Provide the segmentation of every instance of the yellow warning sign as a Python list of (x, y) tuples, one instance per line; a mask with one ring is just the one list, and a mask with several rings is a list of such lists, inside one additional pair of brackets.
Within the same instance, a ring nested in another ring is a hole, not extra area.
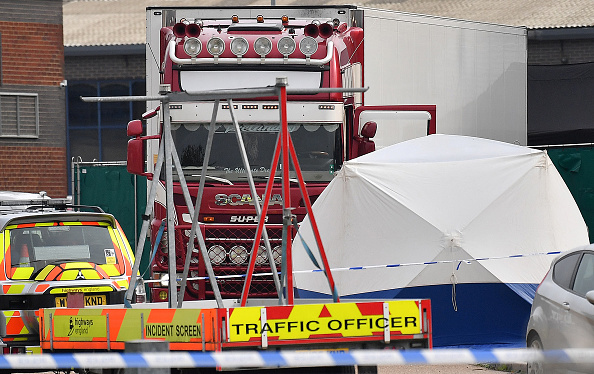
[(145, 338), (163, 338), (168, 341), (177, 342), (182, 342), (189, 341), (193, 338), (201, 338), (201, 325), (196, 323), (195, 324), (173, 323), (153, 323), (145, 325)]
[[(368, 336), (382, 334), (387, 330), (404, 334), (417, 334), (421, 332), (421, 326), (419, 306), (414, 300), (399, 300), (386, 303), (389, 309), (384, 310), (384, 303), (380, 302), (368, 303), (348, 303), (314, 304), (289, 306), (236, 308), (232, 310), (229, 319), (229, 335), (232, 342), (244, 342), (254, 338), (260, 338), (264, 332), (268, 338), (283, 340), (331, 337), (345, 337)], [(264, 315), (261, 309), (266, 309)]]
[(70, 341), (89, 341), (94, 338), (107, 336), (106, 321), (106, 315), (54, 315), (54, 336), (57, 337), (69, 338)]

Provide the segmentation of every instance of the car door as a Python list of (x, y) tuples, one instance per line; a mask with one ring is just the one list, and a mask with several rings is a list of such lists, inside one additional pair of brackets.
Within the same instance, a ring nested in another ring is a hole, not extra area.
[(563, 307), (568, 311), (568, 334), (567, 338), (571, 348), (594, 348), (594, 306), (587, 300), (585, 296), (587, 292), (594, 290), (594, 253), (590, 252), (583, 252), (582, 256), (578, 264), (570, 292), (563, 303)]
[(540, 326), (539, 332), (543, 345), (544, 349), (562, 349), (567, 347), (570, 343), (569, 339), (572, 335), (567, 333), (567, 329), (571, 326), (570, 316), (565, 306), (573, 296), (572, 288), (575, 271), (581, 257), (581, 252), (579, 252), (562, 257), (554, 263), (550, 280), (545, 279), (538, 288), (534, 303), (538, 305), (542, 312), (542, 326)]

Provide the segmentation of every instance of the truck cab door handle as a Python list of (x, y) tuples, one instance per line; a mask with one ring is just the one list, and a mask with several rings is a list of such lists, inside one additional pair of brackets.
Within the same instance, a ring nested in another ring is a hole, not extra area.
[(570, 304), (567, 302), (563, 302), (562, 305), (563, 309), (567, 311), (568, 311), (572, 308), (570, 308)]

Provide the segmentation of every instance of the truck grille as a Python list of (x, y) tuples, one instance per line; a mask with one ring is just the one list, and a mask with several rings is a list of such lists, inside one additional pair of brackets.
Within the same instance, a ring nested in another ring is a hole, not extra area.
[[(201, 224), (200, 228), (205, 239), (206, 246), (214, 272), (217, 277), (236, 276), (217, 280), (222, 298), (236, 298), (241, 296), (247, 271), (254, 239), (257, 229), (257, 225), (235, 225)], [(249, 296), (252, 297), (277, 297), (277, 292), (271, 275), (253, 276)], [(183, 271), (185, 256), (191, 225), (178, 225), (176, 229), (176, 262), (178, 274)], [(187, 291), (188, 295), (196, 299), (212, 299), (214, 294), (209, 280), (188, 280)], [(276, 261), (274, 265), (280, 272), (280, 254), (282, 242), (282, 225), (267, 225), (266, 227), (271, 246)], [(198, 249), (198, 241), (195, 239), (195, 249), (191, 257), (189, 277), (207, 277), (207, 272)], [(271, 267), (263, 247), (265, 242), (261, 239), (261, 246), (254, 273), (271, 273)], [(168, 264), (168, 254), (160, 245), (153, 263), (153, 270), (166, 272)]]

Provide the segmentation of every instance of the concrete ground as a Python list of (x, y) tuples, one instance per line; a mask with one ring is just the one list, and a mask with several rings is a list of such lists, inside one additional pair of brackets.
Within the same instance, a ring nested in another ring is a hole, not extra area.
[(496, 373), (503, 374), (507, 373), (526, 374), (526, 369), (525, 364), (521, 364), (499, 365), (495, 368), (489, 368), (484, 366), (478, 365), (462, 364), (464, 365), (412, 365), (390, 366), (380, 366), (378, 369), (378, 374), (472, 374), (491, 374)]

